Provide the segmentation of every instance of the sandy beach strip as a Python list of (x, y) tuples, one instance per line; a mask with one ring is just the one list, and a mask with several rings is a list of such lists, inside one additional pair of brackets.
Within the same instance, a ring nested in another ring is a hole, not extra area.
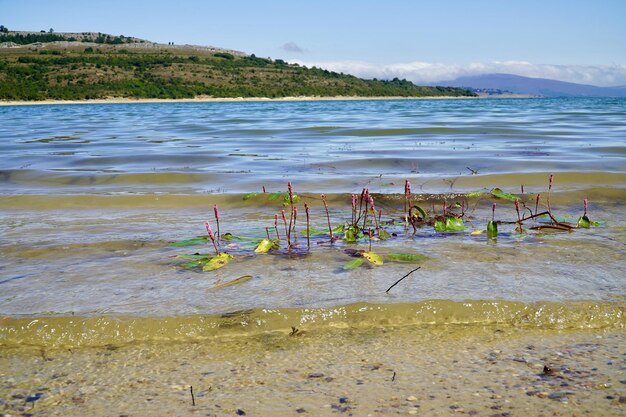
[(434, 96), (430, 97), (413, 97), (391, 96), (370, 97), (350, 96), (319, 96), (297, 96), (293, 97), (284, 97), (278, 98), (256, 97), (219, 98), (211, 97), (201, 97), (178, 99), (136, 99), (132, 98), (116, 97), (101, 99), (77, 100), (50, 100), (26, 101), (0, 100), (0, 106), (41, 105), (80, 104), (117, 104), (140, 103), (181, 103), (242, 102), (282, 102), (305, 101), (345, 101), (382, 100), (430, 100), (453, 99), (474, 99), (479, 97)]

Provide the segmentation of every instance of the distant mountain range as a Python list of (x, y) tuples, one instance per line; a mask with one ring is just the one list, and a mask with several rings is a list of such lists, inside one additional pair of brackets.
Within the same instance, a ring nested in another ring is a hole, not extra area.
[(626, 97), (626, 86), (612, 87), (601, 87), (540, 78), (532, 78), (509, 74), (487, 74), (475, 76), (461, 77), (451, 81), (440, 81), (435, 84), (445, 86), (469, 88), (479, 92), (502, 92), (535, 96), (548, 97)]

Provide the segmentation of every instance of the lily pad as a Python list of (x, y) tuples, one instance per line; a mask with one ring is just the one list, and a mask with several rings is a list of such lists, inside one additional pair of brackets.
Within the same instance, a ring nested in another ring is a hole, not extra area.
[(487, 225), (487, 235), (489, 238), (493, 238), (497, 237), (498, 231), (497, 223), (494, 221), (489, 221)]
[(414, 263), (420, 263), (430, 258), (427, 256), (415, 253), (390, 253), (385, 255), (385, 259), (391, 261), (397, 262)]
[(375, 265), (381, 265), (384, 263), (383, 258), (379, 255), (375, 253), (370, 251), (371, 252), (364, 252), (363, 251), (362, 256), (371, 263)]
[(354, 259), (349, 261), (343, 265), (343, 269), (346, 270), (351, 270), (356, 268), (362, 265), (364, 261), (363, 258), (356, 258)]
[(512, 194), (503, 191), (499, 188), (495, 188), (491, 190), (491, 195), (496, 198), (503, 199), (513, 202), (515, 202), (518, 198), (519, 197)]
[(209, 260), (203, 267), (203, 271), (207, 272), (208, 271), (212, 271), (221, 268), (229, 263), (234, 257), (226, 252), (222, 252)]

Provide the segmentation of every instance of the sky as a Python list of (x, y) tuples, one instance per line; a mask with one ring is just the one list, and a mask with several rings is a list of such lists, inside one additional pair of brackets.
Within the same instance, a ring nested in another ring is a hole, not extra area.
[(210, 45), (352, 74), (367, 78), (405, 78), (418, 83), (432, 83), (464, 76), (498, 72), (604, 86), (626, 85), (626, 0), (365, 0), (325, 0), (309, 1), (287, 0), (134, 0), (79, 1), (71, 0), (0, 0), (0, 23), (11, 30), (53, 30), (57, 32), (77, 32), (90, 31), (137, 37), (162, 43)]

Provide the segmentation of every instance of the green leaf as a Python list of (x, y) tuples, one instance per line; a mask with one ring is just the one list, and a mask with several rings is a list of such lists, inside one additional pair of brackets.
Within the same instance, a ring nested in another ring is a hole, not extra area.
[(453, 217), (449, 217), (444, 220), (440, 219), (436, 220), (434, 224), (434, 227), (437, 232), (456, 232), (465, 230), (464, 222), (461, 218)]
[(255, 241), (259, 242), (262, 240), (259, 238), (255, 238), (242, 236), (238, 236), (234, 235), (231, 233), (224, 233), (219, 237), (223, 240), (232, 241), (230, 240), (247, 241)]
[(248, 193), (243, 196), (243, 200), (248, 200), (254, 197), (255, 197), (261, 193), (257, 192), (251, 192), (253, 193)]
[(470, 198), (477, 198), (481, 197), (486, 193), (482, 191), (474, 191), (476, 192), (471, 192), (467, 194), (467, 197)]
[(275, 193), (270, 194), (267, 198), (268, 201), (272, 201), (277, 200), (281, 197), (282, 197), (286, 194), (289, 196), (289, 194), (281, 192), (280, 191), (276, 191)]
[(344, 240), (348, 243), (356, 243), (357, 239), (357, 238), (353, 230), (351, 228), (347, 230), (346, 229), (344, 236)]
[(171, 247), (182, 247), (195, 245), (206, 244), (208, 241), (208, 236), (201, 236), (199, 237), (193, 238), (180, 241), (170, 244)]
[(233, 256), (225, 252), (222, 252), (209, 260), (203, 267), (203, 271), (212, 271), (220, 268), (224, 266), (230, 262), (233, 258)]
[(441, 220), (436, 220), (433, 226), (434, 226), (435, 231), (440, 232), (445, 232), (446, 230), (446, 225), (445, 221)]
[(202, 266), (207, 262), (209, 258), (204, 259), (206, 260), (196, 260), (185, 263), (179, 266), (183, 268), (184, 269), (194, 269), (194, 268)]
[(589, 218), (585, 215), (583, 216), (582, 216), (578, 219), (577, 226), (580, 228), (588, 228), (591, 226), (591, 222)]
[(414, 209), (419, 213), (423, 220), (424, 219), (427, 217), (426, 214), (426, 210), (425, 210), (419, 206), (413, 206)]
[(215, 255), (209, 254), (203, 254), (198, 253), (194, 254), (180, 254), (175, 256), (175, 258), (180, 259), (186, 259), (197, 260), (206, 259), (206, 260), (210, 259), (210, 258)]
[(345, 229), (345, 227), (344, 225), (340, 225), (332, 229), (332, 232), (335, 233), (343, 233)]
[[(309, 237), (318, 236), (328, 234), (328, 229), (321, 229), (309, 228)], [(345, 225), (341, 225), (332, 229), (333, 234), (336, 234), (343, 233), (345, 229)], [(302, 235), (307, 236), (307, 232), (305, 228), (304, 230), (300, 231)]]
[[(321, 229), (309, 228), (309, 234), (308, 232), (309, 237), (318, 236), (323, 235), (328, 233), (328, 229)], [(307, 230), (305, 229), (301, 231), (301, 233), (302, 235), (307, 236)]]
[(503, 199), (513, 202), (515, 202), (518, 198), (518, 197), (512, 194), (504, 192), (499, 188), (495, 188), (491, 190), (491, 195), (496, 198)]
[(344, 270), (350, 270), (358, 267), (362, 265), (364, 261), (363, 258), (356, 258), (344, 264), (343, 267)]
[(212, 289), (216, 289), (225, 287), (244, 283), (250, 281), (253, 277), (250, 275), (245, 275), (235, 279), (222, 283), (216, 285), (211, 288)]
[(450, 217), (446, 219), (446, 227), (447, 231), (453, 232), (454, 231), (464, 231), (465, 229), (464, 223), (462, 219), (460, 218), (454, 217)]
[(497, 223), (494, 221), (489, 221), (487, 225), (487, 237), (489, 238), (493, 238), (497, 237), (498, 231)]
[(390, 261), (399, 262), (416, 263), (420, 263), (430, 258), (427, 256), (415, 253), (390, 253), (385, 255), (385, 259)]
[(383, 258), (379, 255), (373, 252), (363, 252), (361, 255), (371, 263), (375, 265), (381, 265), (384, 263)]
[(379, 232), (379, 239), (383, 240), (387, 240), (390, 239), (391, 235), (384, 229), (380, 229)]
[(266, 238), (261, 241), (257, 246), (254, 251), (257, 253), (267, 253), (269, 250), (274, 249), (278, 249), (279, 245), (279, 244), (278, 240), (270, 240)]

